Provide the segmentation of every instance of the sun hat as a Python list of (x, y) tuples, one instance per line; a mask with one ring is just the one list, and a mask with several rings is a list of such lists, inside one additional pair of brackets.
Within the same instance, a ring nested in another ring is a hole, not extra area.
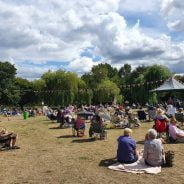
[(164, 114), (164, 111), (160, 108), (158, 108), (156, 112), (158, 113), (156, 114)]

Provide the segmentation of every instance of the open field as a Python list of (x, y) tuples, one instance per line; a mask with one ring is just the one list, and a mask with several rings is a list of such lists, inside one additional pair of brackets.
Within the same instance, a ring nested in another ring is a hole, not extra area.
[[(108, 139), (104, 141), (91, 141), (88, 137), (88, 131), (86, 131), (86, 137), (80, 138), (72, 137), (72, 133), (71, 129), (57, 129), (58, 124), (45, 120), (45, 117), (41, 117), (31, 118), (27, 120), (23, 120), (22, 117), (18, 117), (9, 121), (5, 119), (1, 118), (0, 127), (5, 127), (9, 130), (15, 131), (19, 136), (17, 145), (22, 148), (18, 150), (8, 151), (0, 151), (0, 158), (1, 167), (0, 172), (0, 184), (59, 184), (68, 183), (77, 184), (81, 183), (90, 184), (110, 183), (117, 184), (121, 183), (126, 184), (132, 183), (151, 184), (165, 183), (170, 184), (184, 184), (184, 144), (164, 144), (165, 150), (169, 150), (171, 149), (175, 151), (175, 158), (174, 167), (170, 168), (163, 168), (161, 173), (157, 175), (137, 174), (118, 172), (107, 169), (106, 161), (115, 157), (117, 145), (116, 138), (122, 134), (122, 129), (114, 129), (108, 130)], [(139, 129), (133, 129), (133, 137), (141, 143), (138, 144), (138, 148), (143, 148), (143, 144), (141, 142), (144, 138), (144, 136), (148, 128), (152, 127), (152, 123), (143, 123)]]

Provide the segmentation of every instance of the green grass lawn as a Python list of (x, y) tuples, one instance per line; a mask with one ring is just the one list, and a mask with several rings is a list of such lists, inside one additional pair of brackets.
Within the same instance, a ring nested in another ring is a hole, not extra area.
[[(94, 141), (88, 138), (88, 131), (89, 125), (88, 123), (85, 137), (80, 138), (72, 137), (72, 129), (57, 129), (58, 124), (47, 120), (41, 116), (40, 117), (32, 118), (25, 120), (21, 117), (12, 118), (8, 122), (6, 118), (1, 117), (0, 127), (4, 127), (17, 133), (18, 137), (17, 145), (22, 148), (18, 150), (8, 151), (1, 151), (0, 161), (1, 165), (0, 174), (0, 180), (2, 184), (21, 184), (25, 183), (38, 184), (57, 184), (70, 183), (75, 184), (82, 183), (89, 184), (124, 183), (122, 184), (137, 183), (145, 184), (147, 183), (156, 184), (161, 183), (176, 184), (180, 184), (184, 183), (184, 144), (164, 144), (165, 150), (175, 150), (175, 158), (174, 167), (170, 168), (163, 168), (161, 173), (157, 175), (137, 174), (118, 172), (107, 169), (107, 164), (104, 162), (116, 157), (117, 141), (116, 143), (117, 137), (121, 135), (123, 131), (122, 129), (112, 129), (108, 130), (108, 136), (107, 140), (101, 141)], [(133, 130), (133, 137), (139, 142), (138, 149), (142, 149), (143, 145), (141, 142), (144, 138), (147, 129), (152, 127), (152, 123), (143, 123), (140, 128)]]

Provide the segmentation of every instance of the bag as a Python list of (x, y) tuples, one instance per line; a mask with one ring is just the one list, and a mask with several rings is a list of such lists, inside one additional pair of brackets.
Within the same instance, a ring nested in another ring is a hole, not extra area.
[(174, 158), (174, 151), (168, 151), (166, 152), (165, 153), (165, 162), (164, 166), (167, 167), (172, 167), (173, 166)]

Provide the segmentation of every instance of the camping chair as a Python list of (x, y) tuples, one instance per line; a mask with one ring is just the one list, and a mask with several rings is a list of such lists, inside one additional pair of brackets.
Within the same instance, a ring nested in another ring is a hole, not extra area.
[(92, 137), (94, 134), (96, 138), (97, 137), (99, 136), (101, 140), (104, 139), (108, 138), (107, 137), (107, 133), (105, 129), (105, 125), (102, 124), (104, 123), (97, 121), (92, 121), (90, 126), (89, 133), (89, 137)]
[(129, 113), (128, 116), (129, 128), (138, 128), (140, 126), (140, 122), (138, 118), (132, 113)]
[(143, 121), (146, 120), (146, 114), (144, 110), (140, 110), (136, 112), (138, 113), (137, 114), (140, 121), (143, 120)]
[(181, 122), (181, 123), (183, 127), (184, 119), (184, 114), (179, 112), (177, 113), (175, 113), (175, 117), (177, 121)]
[(85, 124), (83, 120), (82, 121), (79, 119), (75, 120), (72, 120), (72, 131), (74, 136), (75, 136), (75, 132), (77, 132), (77, 137), (83, 137), (84, 136), (85, 128)]
[(154, 120), (154, 118), (156, 115), (156, 110), (155, 109), (151, 110), (153, 109), (149, 110), (148, 111), (149, 121)]

